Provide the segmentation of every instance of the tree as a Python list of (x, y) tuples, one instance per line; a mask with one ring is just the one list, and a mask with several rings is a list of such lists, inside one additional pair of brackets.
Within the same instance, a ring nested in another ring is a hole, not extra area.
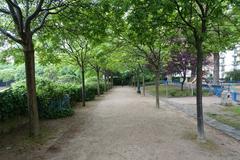
[(63, 52), (67, 53), (70, 58), (73, 62), (78, 65), (81, 72), (82, 93), (82, 105), (85, 106), (86, 89), (85, 88), (85, 70), (88, 63), (89, 54), (90, 46), (89, 40), (82, 36), (75, 36), (71, 35), (71, 36), (62, 37), (62, 42), (60, 46), (59, 46), (62, 50)]
[[(108, 72), (111, 72), (111, 70), (117, 70), (120, 68), (115, 68), (115, 66), (119, 66), (115, 63), (112, 63), (115, 61), (110, 57), (121, 47), (117, 44), (115, 44), (114, 40), (113, 40), (106, 38), (105, 37), (105, 42), (103, 43), (98, 44), (92, 48), (92, 49), (89, 56), (89, 65), (94, 69), (96, 73), (98, 90), (98, 95), (100, 95), (100, 74), (103, 73), (105, 78), (105, 92), (107, 89), (106, 90), (107, 84), (107, 77), (106, 75), (108, 69)], [(119, 57), (114, 57), (117, 59), (119, 59)]]
[(204, 55), (206, 52), (205, 44), (209, 38), (209, 33), (211, 33), (211, 28), (212, 24), (216, 25), (217, 22), (222, 21), (224, 16), (225, 12), (229, 5), (228, 1), (218, 0), (206, 1), (192, 0), (187, 2), (183, 0), (171, 0), (174, 8), (177, 13), (177, 16), (175, 16), (175, 23), (183, 30), (183, 34), (187, 35), (188, 39), (194, 47), (196, 51), (197, 59), (197, 66), (196, 64), (197, 72), (197, 82), (196, 86), (197, 90), (197, 94), (196, 98), (197, 102), (197, 121), (198, 135), (198, 139), (203, 140), (205, 139), (204, 126), (203, 116), (202, 101), (202, 64)]
[(181, 83), (181, 89), (183, 92), (183, 87), (186, 79), (187, 71), (192, 70), (193, 67), (194, 69), (196, 62), (196, 57), (193, 55), (189, 53), (185, 52), (178, 52), (180, 53), (171, 54), (171, 59), (168, 63), (167, 68), (167, 74), (177, 74), (181, 75), (182, 79), (183, 79)]
[[(90, 57), (89, 62), (90, 66), (93, 68), (96, 73), (97, 81), (97, 91), (99, 97), (101, 93), (100, 92), (100, 75), (102, 71), (102, 67), (103, 63), (105, 63), (107, 58), (106, 53), (107, 52), (106, 49), (106, 44), (101, 44), (93, 48), (92, 52), (90, 54), (89, 59)], [(106, 92), (106, 89), (105, 90)]]
[(26, 80), (28, 100), (29, 113), (30, 121), (29, 119), (30, 125), (30, 135), (35, 136), (39, 134), (39, 121), (37, 104), (35, 80), (35, 65), (34, 54), (35, 50), (33, 40), (33, 35), (45, 26), (46, 20), (49, 15), (56, 14), (63, 10), (66, 6), (66, 1), (42, 0), (36, 0), (32, 1), (28, 0), (24, 1), (10, 0), (6, 0), (0, 4), (0, 15), (1, 13), (0, 22), (0, 33), (15, 42), (21, 45), (24, 53), (25, 66), (26, 70)]
[[(219, 65), (220, 57), (219, 52), (223, 51), (227, 49), (235, 47), (236, 43), (240, 42), (239, 41), (239, 35), (237, 30), (236, 27), (233, 26), (232, 22), (220, 19), (214, 23), (212, 23), (211, 30), (212, 31), (207, 34), (209, 35), (207, 39), (206, 40), (205, 47), (205, 51), (212, 54), (213, 56), (214, 65), (213, 78), (213, 84), (219, 85)], [(225, 15), (224, 19), (225, 18), (229, 19), (228, 18), (232, 16), (230, 15)]]
[[(166, 59), (168, 54), (167, 52), (169, 45), (169, 37), (172, 33), (165, 24), (167, 16), (166, 17), (167, 8), (162, 8), (162, 1), (156, 1), (152, 2), (145, 0), (141, 1), (125, 1), (120, 4), (116, 4), (124, 9), (121, 11), (117, 10), (118, 6), (113, 7), (113, 12), (115, 12), (116, 17), (119, 17), (117, 21), (120, 27), (117, 27), (117, 31), (115, 31), (120, 39), (124, 41), (136, 49), (135, 55), (144, 58), (151, 66), (152, 71), (155, 75), (156, 97), (156, 107), (160, 108), (159, 96), (160, 76)], [(118, 28), (122, 27), (122, 29)]]

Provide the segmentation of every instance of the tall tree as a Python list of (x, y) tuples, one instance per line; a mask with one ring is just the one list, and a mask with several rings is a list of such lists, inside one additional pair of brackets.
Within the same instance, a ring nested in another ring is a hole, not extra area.
[(188, 34), (189, 41), (191, 41), (196, 51), (197, 59), (197, 82), (196, 86), (197, 90), (197, 94), (196, 98), (197, 102), (197, 120), (198, 138), (201, 140), (205, 139), (204, 126), (203, 114), (202, 101), (202, 67), (203, 57), (206, 52), (206, 44), (209, 37), (209, 33), (211, 33), (211, 28), (212, 24), (216, 25), (216, 23), (223, 19), (226, 10), (229, 6), (228, 1), (218, 0), (207, 1), (207, 0), (202, 1), (198, 0), (192, 0), (187, 2), (183, 0), (170, 0), (174, 5), (175, 11), (177, 12), (177, 16), (175, 17), (175, 21), (179, 27), (181, 27), (185, 35)]
[[(121, 6), (125, 12), (120, 12), (114, 8), (115, 14), (116, 12), (116, 17), (119, 17), (120, 25), (123, 29), (119, 29), (116, 31), (121, 39), (136, 49), (137, 49), (136, 55), (145, 59), (151, 66), (152, 71), (155, 75), (156, 97), (156, 107), (160, 108), (159, 96), (160, 76), (165, 61), (164, 61), (167, 56), (166, 52), (169, 45), (169, 35), (173, 34), (171, 33), (165, 25), (167, 17), (165, 13), (167, 13), (167, 8), (162, 8), (162, 1), (156, 1), (152, 2), (145, 0), (141, 1), (125, 1), (120, 4), (116, 4)], [(125, 22), (121, 22), (121, 20)]]
[(70, 35), (72, 36), (68, 36), (62, 37), (62, 41), (60, 46), (59, 46), (62, 50), (63, 51), (68, 54), (68, 55), (72, 61), (73, 62), (78, 65), (81, 72), (81, 76), (82, 92), (81, 97), (82, 95), (82, 105), (85, 106), (86, 89), (85, 88), (85, 70), (87, 66), (88, 62), (90, 46), (89, 40), (82, 36), (76, 36)]
[[(96, 73), (97, 81), (97, 88), (98, 96), (100, 96), (100, 76), (103, 71), (104, 74), (104, 68), (105, 70), (108, 62), (109, 64), (108, 59), (110, 55), (115, 49), (110, 43), (106, 42), (104, 43), (98, 44), (97, 46), (93, 47), (91, 53), (90, 51), (89, 60), (89, 65), (93, 68)], [(107, 81), (105, 77), (105, 91), (107, 90), (106, 87), (107, 87), (106, 85)]]
[(15, 42), (21, 45), (23, 50), (24, 54), (26, 73), (26, 80), (28, 100), (29, 114), (30, 120), (29, 118), (30, 126), (30, 135), (35, 136), (39, 134), (39, 121), (37, 104), (35, 80), (35, 67), (34, 52), (35, 50), (33, 40), (33, 35), (37, 32), (44, 27), (46, 20), (49, 15), (56, 14), (63, 10), (66, 6), (67, 1), (41, 0), (31, 0), (33, 1), (27, 0), (23, 1), (11, 0), (6, 0), (0, 4), (0, 33)]

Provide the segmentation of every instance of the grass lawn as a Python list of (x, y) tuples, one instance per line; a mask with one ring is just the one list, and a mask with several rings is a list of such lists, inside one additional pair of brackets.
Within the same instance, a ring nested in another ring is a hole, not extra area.
[[(160, 96), (166, 96), (167, 94), (167, 97), (181, 97), (192, 96), (192, 92), (191, 89), (187, 89), (185, 87), (183, 91), (181, 91), (180, 85), (179, 87), (177, 86), (168, 85), (166, 90), (166, 86), (162, 85), (161, 85), (159, 89), (160, 91)], [(155, 95), (155, 85), (150, 85), (152, 86), (146, 86), (146, 91), (151, 94), (154, 95)], [(208, 91), (207, 90), (203, 90), (203, 96), (208, 96), (210, 95)], [(196, 94), (196, 92), (194, 88), (193, 95), (194, 97)], [(167, 92), (169, 93), (166, 93)]]
[(227, 107), (222, 110), (223, 112), (223, 114), (219, 114), (207, 113), (208, 116), (222, 123), (233, 127), (240, 130), (240, 106), (229, 106), (231, 107)]

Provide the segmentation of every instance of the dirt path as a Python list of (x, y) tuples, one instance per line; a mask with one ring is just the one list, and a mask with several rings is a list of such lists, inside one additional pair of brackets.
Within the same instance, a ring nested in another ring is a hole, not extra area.
[(72, 125), (68, 131), (52, 146), (47, 151), (40, 159), (49, 160), (193, 160), (240, 160), (240, 147), (239, 143), (232, 139), (211, 128), (207, 127), (206, 132), (209, 141), (205, 144), (198, 143), (195, 139), (195, 121), (181, 113), (169, 109), (165, 104), (161, 103), (162, 108), (158, 110), (154, 106), (154, 101), (153, 97), (144, 97), (137, 95), (132, 88), (124, 87), (122, 88), (115, 88), (108, 94), (98, 101), (90, 102), (87, 107), (79, 109), (76, 114), (78, 118)]

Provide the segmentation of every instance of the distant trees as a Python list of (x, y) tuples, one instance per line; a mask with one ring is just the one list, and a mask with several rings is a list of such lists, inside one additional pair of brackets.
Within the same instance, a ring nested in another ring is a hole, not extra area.
[[(166, 74), (177, 74), (182, 77), (181, 86), (181, 90), (183, 91), (184, 84), (186, 80), (187, 76), (187, 72), (194, 71), (196, 67), (197, 57), (192, 53), (190, 53), (186, 51), (181, 51), (183, 52), (173, 53), (170, 55), (170, 59), (168, 62), (168, 64), (165, 69), (166, 69)], [(204, 56), (203, 61), (203, 65), (206, 66), (210, 64), (210, 62), (207, 58), (209, 57)]]
[(227, 72), (226, 75), (225, 79), (229, 81), (240, 81), (240, 70), (233, 70), (235, 71)]
[(62, 47), (62, 51), (66, 53), (68, 55), (72, 62), (75, 62), (76, 65), (78, 65), (81, 72), (81, 76), (82, 92), (82, 105), (85, 106), (85, 96), (86, 92), (85, 85), (85, 70), (88, 63), (89, 53), (90, 49), (90, 45), (89, 40), (82, 36), (73, 36), (69, 37), (67, 36), (66, 38), (62, 38), (62, 42), (60, 47)]
[(183, 91), (183, 87), (187, 77), (187, 72), (192, 70), (192, 69), (196, 67), (196, 56), (190, 53), (184, 52), (181, 52), (177, 53), (172, 53), (171, 56), (170, 61), (169, 61), (166, 69), (166, 73), (169, 74), (179, 74), (182, 78), (181, 86), (181, 90)]
[[(113, 8), (113, 12), (115, 12), (116, 16), (119, 17), (120, 25), (123, 29), (120, 29), (121, 33), (119, 38), (129, 45), (135, 50), (134, 55), (145, 59), (150, 66), (151, 70), (155, 74), (156, 97), (156, 107), (160, 108), (159, 96), (160, 76), (163, 70), (163, 65), (164, 65), (167, 52), (166, 51), (169, 46), (169, 37), (172, 33), (168, 28), (168, 26), (164, 23), (168, 20), (166, 18), (167, 8), (162, 8), (162, 1), (156, 1), (152, 2), (145, 0), (141, 1), (137, 1), (123, 2), (121, 4), (117, 4), (118, 6), (121, 5), (125, 10), (125, 12), (119, 12)], [(118, 34), (119, 30), (116, 31)], [(120, 16), (118, 15), (123, 14)]]

